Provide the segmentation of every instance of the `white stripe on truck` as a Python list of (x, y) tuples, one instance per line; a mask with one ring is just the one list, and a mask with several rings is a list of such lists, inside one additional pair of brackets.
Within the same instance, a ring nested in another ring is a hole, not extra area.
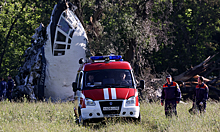
[(111, 88), (111, 91), (112, 99), (117, 99), (116, 94), (116, 89), (115, 88)]
[(103, 88), (104, 95), (104, 99), (109, 99), (109, 97), (108, 88)]

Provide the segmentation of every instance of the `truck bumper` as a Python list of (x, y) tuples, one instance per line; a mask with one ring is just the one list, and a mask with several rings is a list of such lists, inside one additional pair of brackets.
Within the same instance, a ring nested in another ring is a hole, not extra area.
[(83, 120), (99, 118), (112, 117), (126, 117), (137, 118), (139, 117), (140, 107), (138, 106), (125, 106), (125, 101), (123, 101), (121, 108), (119, 113), (115, 113), (113, 114), (109, 113), (107, 114), (103, 114), (103, 110), (101, 108), (99, 104), (99, 101), (95, 101), (96, 105), (94, 106), (88, 106), (85, 108), (81, 108), (81, 112), (82, 118)]

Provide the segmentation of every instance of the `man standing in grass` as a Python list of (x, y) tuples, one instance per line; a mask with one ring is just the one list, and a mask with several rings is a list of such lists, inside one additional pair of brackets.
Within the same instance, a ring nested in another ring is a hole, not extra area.
[(14, 87), (14, 83), (12, 79), (11, 75), (9, 75), (8, 78), (7, 86), (8, 85), (6, 92), (6, 95), (10, 102), (11, 102), (13, 89)]
[(0, 101), (4, 99), (5, 97), (6, 90), (7, 86), (7, 83), (5, 82), (3, 77), (0, 77), (0, 82), (1, 80), (0, 85)]
[(172, 79), (171, 75), (170, 75), (166, 76), (166, 78), (167, 84), (166, 82), (163, 86), (161, 100), (161, 104), (163, 107), (164, 103), (164, 99), (165, 101), (165, 113), (166, 117), (171, 116), (174, 114), (175, 115), (177, 115), (176, 107), (180, 100), (181, 96), (181, 92), (179, 86), (176, 82), (172, 81)]
[(202, 76), (199, 76), (198, 79), (198, 84), (195, 89), (193, 101), (193, 105), (196, 105), (196, 107), (198, 111), (198, 112), (203, 113), (201, 112), (206, 112), (206, 101), (208, 98), (208, 94), (209, 90), (207, 85), (203, 82), (204, 80)]

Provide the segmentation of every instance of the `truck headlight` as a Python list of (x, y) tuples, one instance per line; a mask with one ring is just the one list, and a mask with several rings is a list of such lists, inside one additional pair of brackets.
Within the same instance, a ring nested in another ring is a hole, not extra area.
[(85, 101), (86, 106), (95, 106), (96, 105), (94, 101), (92, 99), (86, 98)]
[(135, 105), (135, 97), (134, 96), (130, 97), (127, 101), (126, 99), (126, 105), (128, 106), (129, 105), (133, 105), (131, 106)]

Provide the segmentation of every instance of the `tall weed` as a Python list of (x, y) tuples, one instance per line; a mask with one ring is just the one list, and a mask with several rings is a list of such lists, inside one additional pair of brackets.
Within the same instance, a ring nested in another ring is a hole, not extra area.
[(13, 131), (26, 131), (30, 132), (35, 131), (40, 131), (45, 132), (49, 131), (58, 132), (63, 131), (67, 132), (78, 131), (93, 131), (114, 132), (145, 131), (165, 131), (169, 132), (202, 131), (211, 131), (215, 132), (220, 131), (220, 103), (214, 102), (207, 102), (207, 110), (205, 114), (199, 115), (201, 114), (192, 115), (187, 111), (192, 107), (192, 102), (182, 103), (178, 104), (177, 109), (178, 117), (166, 118), (164, 112), (164, 107), (161, 106), (159, 102), (149, 103), (141, 102), (141, 122), (133, 122), (125, 120), (113, 118), (114, 119), (108, 119), (105, 124), (101, 123), (91, 123), (88, 127), (84, 127), (75, 123), (74, 109), (74, 104), (70, 102), (59, 102), (53, 103), (49, 101), (47, 102), (42, 102), (32, 103), (24, 100), (23, 102), (12, 102), (4, 101), (0, 102), (0, 131), (8, 132)]

